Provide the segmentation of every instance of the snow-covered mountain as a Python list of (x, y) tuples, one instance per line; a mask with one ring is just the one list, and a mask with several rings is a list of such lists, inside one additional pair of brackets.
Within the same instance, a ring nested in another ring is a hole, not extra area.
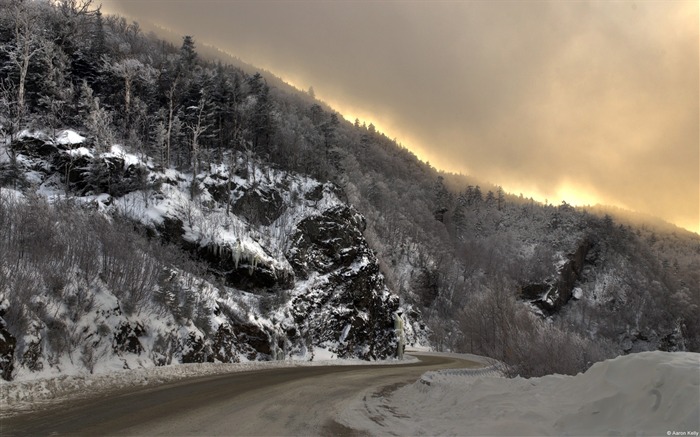
[[(283, 353), (310, 357), (308, 344), (334, 355), (385, 356), (394, 348), (390, 316), (399, 305), (408, 342), (429, 342), (436, 349), (475, 353), (510, 363), (513, 374), (536, 376), (554, 372), (574, 374), (605, 358), (649, 349), (700, 351), (700, 273), (700, 237), (677, 227), (629, 218), (617, 211), (537, 203), (472, 177), (439, 172), (370, 124), (348, 122), (324, 103), (269, 76), (199, 56), (194, 38), (185, 36), (175, 47), (118, 16), (105, 16), (89, 2), (0, 1), (0, 185), (2, 192), (0, 255), (0, 289), (5, 294), (1, 353), (6, 376), (11, 366), (53, 369), (78, 344), (85, 345), (86, 364), (80, 364), (82, 353), (67, 356), (70, 364), (89, 368), (111, 341), (95, 339), (121, 332), (111, 350), (153, 363), (183, 360), (272, 358)], [(152, 340), (140, 313), (155, 311), (165, 325)], [(98, 302), (110, 315), (89, 323), (82, 319)], [(217, 347), (218, 342), (241, 344), (241, 349)]]

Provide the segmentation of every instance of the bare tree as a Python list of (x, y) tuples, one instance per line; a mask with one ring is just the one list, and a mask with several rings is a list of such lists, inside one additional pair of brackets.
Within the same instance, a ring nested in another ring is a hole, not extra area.
[(200, 155), (199, 156), (200, 148), (199, 139), (204, 132), (210, 127), (205, 118), (205, 109), (208, 104), (208, 100), (205, 95), (201, 96), (198, 106), (191, 109), (196, 110), (196, 116), (193, 124), (186, 126), (190, 131), (192, 136), (191, 138), (193, 177), (191, 188), (191, 198), (195, 197), (196, 178), (199, 171)]
[(3, 45), (2, 49), (7, 55), (9, 60), (18, 70), (19, 79), (16, 85), (16, 102), (15, 118), (18, 126), (25, 115), (26, 83), (30, 65), (32, 59), (45, 50), (48, 44), (43, 35), (37, 3), (23, 0), (19, 0), (11, 3), (10, 17), (14, 23), (13, 35), (14, 39), (14, 44)]
[(125, 126), (128, 130), (131, 120), (130, 116), (131, 112), (132, 90), (136, 78), (147, 83), (151, 81), (154, 75), (154, 69), (148, 65), (145, 65), (137, 59), (127, 58), (107, 66), (107, 69), (124, 80), (124, 90)]
[(166, 159), (167, 167), (170, 168), (171, 162), (170, 158), (171, 148), (171, 143), (173, 124), (174, 120), (175, 100), (175, 93), (179, 78), (179, 76), (177, 76), (168, 91), (168, 112), (167, 133), (165, 137), (166, 143)]

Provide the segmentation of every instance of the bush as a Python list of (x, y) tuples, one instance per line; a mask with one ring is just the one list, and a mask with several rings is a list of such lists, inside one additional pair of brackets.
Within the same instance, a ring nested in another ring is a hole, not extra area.
[(613, 347), (603, 340), (594, 341), (558, 327), (550, 321), (542, 319), (535, 315), (508, 290), (513, 288), (503, 278), (491, 280), (490, 286), (471, 298), (458, 317), (458, 323), (463, 336), (457, 345), (460, 350), (497, 359), (506, 365), (505, 372), (512, 376), (535, 377), (555, 373), (573, 375), (586, 370), (595, 362), (611, 357), (614, 353)]

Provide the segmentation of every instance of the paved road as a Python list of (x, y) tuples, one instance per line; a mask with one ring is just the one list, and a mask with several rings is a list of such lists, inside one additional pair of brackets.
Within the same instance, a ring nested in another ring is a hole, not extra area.
[(414, 354), (421, 362), (405, 365), (306, 367), (271, 369), (199, 378), (152, 388), (95, 399), (75, 402), (57, 409), (16, 416), (0, 420), (0, 435), (4, 437), (24, 435), (208, 435), (242, 435), (355, 435), (354, 431), (337, 423), (334, 419), (350, 400), (371, 393), (379, 393), (413, 382), (425, 371), (449, 368), (482, 367), (480, 363), (449, 357)]

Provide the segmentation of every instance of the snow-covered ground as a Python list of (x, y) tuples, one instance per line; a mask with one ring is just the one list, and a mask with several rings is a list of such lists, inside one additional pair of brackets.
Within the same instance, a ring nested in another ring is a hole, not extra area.
[(372, 435), (524, 435), (697, 435), (700, 430), (700, 354), (679, 352), (671, 353), (655, 351), (627, 355), (595, 364), (585, 373), (574, 376), (553, 375), (531, 379), (517, 378), (509, 379), (481, 371), (461, 372), (432, 372), (429, 378), (424, 377), (413, 384), (400, 388), (387, 397), (365, 396), (357, 399), (341, 414), (342, 424)]
[[(574, 376), (552, 375), (540, 378), (503, 378), (494, 367), (465, 370), (450, 370), (426, 373), (418, 381), (383, 396), (359, 396), (349, 403), (338, 419), (343, 425), (371, 435), (697, 435), (700, 428), (700, 353), (643, 352), (620, 357), (595, 364), (587, 372)], [(234, 364), (190, 364), (131, 370), (91, 376), (66, 376), (0, 384), (0, 417), (7, 417), (20, 412), (123, 389), (147, 388), (188, 378), (254, 370), (299, 366), (368, 364), (360, 360), (329, 360), (330, 354), (312, 362), (296, 361), (253, 362)], [(397, 364), (398, 360), (387, 360), (376, 364)], [(470, 355), (460, 355), (467, 359), (484, 359)], [(415, 358), (408, 356), (404, 363), (414, 362)]]

